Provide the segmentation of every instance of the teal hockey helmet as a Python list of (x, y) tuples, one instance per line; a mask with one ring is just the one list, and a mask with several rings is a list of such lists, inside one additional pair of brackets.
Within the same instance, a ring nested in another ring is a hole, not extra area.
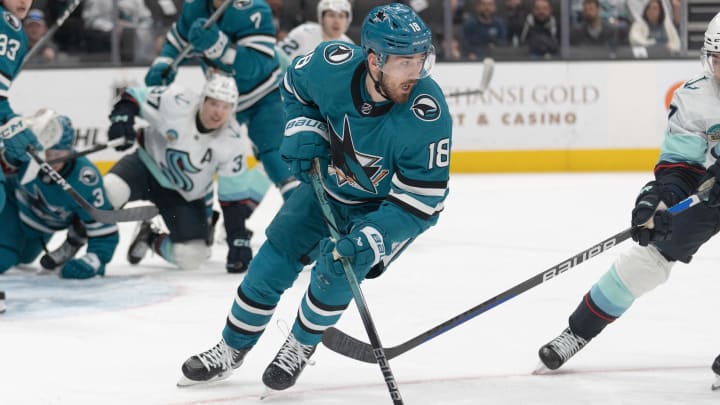
[(374, 52), (378, 57), (378, 67), (382, 68), (389, 55), (413, 55), (422, 53), (426, 54), (426, 62), (422, 72), (427, 73), (434, 62), (435, 52), (432, 43), (432, 36), (431, 31), (413, 9), (405, 5), (397, 3), (378, 6), (372, 9), (362, 23), (361, 32), (361, 44), (366, 53)]

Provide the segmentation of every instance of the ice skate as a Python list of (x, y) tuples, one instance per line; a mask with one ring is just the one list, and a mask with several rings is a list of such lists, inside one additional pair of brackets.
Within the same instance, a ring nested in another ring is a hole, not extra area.
[(711, 368), (715, 375), (715, 380), (713, 384), (712, 385), (712, 390), (714, 391), (720, 389), (720, 355), (718, 355), (715, 359), (713, 363)]
[(265, 398), (275, 391), (284, 390), (294, 385), (297, 379), (307, 364), (315, 364), (309, 359), (316, 349), (317, 345), (304, 345), (297, 341), (291, 332), (273, 360), (264, 371), (262, 378), (263, 383), (266, 385), (267, 389), (261, 398)]
[(245, 356), (251, 348), (241, 349), (235, 349), (227, 345), (223, 339), (212, 348), (202, 353), (192, 356), (185, 361), (181, 367), (183, 375), (176, 385), (179, 387), (183, 387), (223, 380), (229, 377), (234, 369), (238, 368), (242, 363)]
[(63, 265), (69, 260), (73, 258), (77, 253), (87, 242), (87, 236), (83, 225), (76, 221), (68, 229), (67, 237), (60, 246), (56, 249), (43, 255), (40, 260), (41, 268), (40, 273), (47, 273), (56, 270)]
[(139, 263), (143, 259), (150, 247), (153, 241), (158, 234), (156, 227), (151, 222), (143, 221), (138, 228), (137, 234), (128, 248), (127, 259), (130, 264), (135, 265)]
[[(568, 360), (586, 345), (588, 341), (574, 334), (568, 327), (557, 337), (545, 345), (541, 347), (538, 353), (543, 366), (550, 370), (555, 370), (559, 368)], [(542, 374), (542, 370), (536, 370), (534, 374)]]

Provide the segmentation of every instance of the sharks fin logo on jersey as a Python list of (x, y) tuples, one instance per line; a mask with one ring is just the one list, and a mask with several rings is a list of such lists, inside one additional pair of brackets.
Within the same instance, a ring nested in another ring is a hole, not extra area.
[(179, 189), (186, 191), (190, 191), (194, 188), (194, 183), (187, 174), (188, 173), (192, 174), (200, 172), (200, 169), (194, 166), (190, 160), (188, 152), (169, 148), (165, 152), (165, 164), (161, 164), (162, 171), (166, 178)]
[(253, 4), (253, 0), (234, 0), (233, 5), (233, 7), (240, 10), (251, 7)]
[(19, 32), (22, 26), (19, 19), (14, 15), (11, 13), (7, 11), (6, 10), (3, 14), (3, 18), (6, 22), (12, 29)]
[(39, 218), (48, 223), (53, 223), (62, 222), (69, 218), (72, 212), (67, 210), (62, 206), (56, 206), (49, 203), (43, 193), (36, 184), (33, 184), (32, 191), (25, 189), (20, 189), (23, 197), (25, 205)]
[(99, 177), (96, 172), (92, 168), (88, 167), (84, 167), (80, 170), (79, 177), (80, 182), (88, 186), (92, 186), (96, 185), (99, 181)]
[(421, 94), (415, 98), (410, 108), (416, 117), (424, 121), (435, 121), (440, 117), (441, 111), (439, 104), (434, 98), (426, 94)]
[(370, 193), (377, 194), (377, 186), (383, 178), (387, 176), (389, 171), (383, 168), (379, 164), (383, 157), (365, 154), (355, 150), (348, 118), (346, 114), (343, 121), (342, 135), (338, 134), (330, 121), (328, 120), (330, 132), (329, 134), (331, 147), (332, 163), (334, 171), (337, 181), (338, 186), (349, 184), (353, 187)]
[(353, 49), (345, 45), (335, 43), (337, 44), (331, 44), (325, 47), (324, 52), (324, 57), (326, 61), (330, 64), (335, 65), (339, 65), (344, 63), (351, 59), (353, 55)]

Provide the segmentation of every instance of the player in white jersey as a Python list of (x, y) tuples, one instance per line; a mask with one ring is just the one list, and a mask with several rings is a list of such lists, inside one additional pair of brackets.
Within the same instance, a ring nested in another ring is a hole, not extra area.
[(276, 45), (281, 51), (280, 57), (286, 58), (284, 67), (297, 56), (304, 55), (314, 50), (318, 44), (324, 41), (334, 40), (338, 40), (350, 43), (354, 43), (346, 34), (348, 28), (352, 20), (352, 9), (349, 0), (321, 0), (317, 6), (317, 22), (307, 22), (300, 25), (291, 30), (285, 38)]
[(109, 130), (109, 139), (121, 137), (135, 139), (134, 117), (139, 116), (149, 123), (135, 152), (122, 158), (104, 178), (110, 201), (116, 209), (131, 200), (150, 200), (158, 207), (170, 234), (159, 233), (148, 223), (143, 224), (128, 252), (128, 261), (137, 265), (150, 247), (168, 261), (183, 269), (196, 269), (208, 255), (208, 218), (211, 211), (214, 175), (218, 174), (218, 199), (223, 210), (229, 250), (227, 268), (229, 272), (244, 271), (252, 255), (249, 244), (250, 235), (245, 226), (245, 221), (258, 199), (246, 185), (247, 166), (245, 153), (250, 150), (247, 141), (233, 115), (238, 99), (238, 92), (233, 78), (217, 74), (209, 76), (201, 96), (176, 85), (133, 88), (127, 89), (115, 105), (110, 117), (112, 124)]
[[(720, 13), (711, 20), (705, 33), (704, 46), (701, 51), (704, 74), (686, 82), (674, 94), (670, 107), (667, 127), (659, 161), (654, 169), (655, 179), (641, 189), (632, 212), (632, 237), (638, 243), (618, 257), (607, 272), (591, 287), (569, 319), (569, 325), (559, 336), (540, 348), (539, 357), (547, 369), (557, 369), (602, 331), (606, 326), (625, 313), (637, 298), (650, 291), (668, 279), (671, 269), (677, 261), (689, 263), (699, 248), (720, 230), (720, 159), (720, 114)], [(676, 216), (671, 216), (666, 209), (697, 191), (698, 187), (710, 179), (715, 180), (707, 201)], [(713, 365), (713, 370), (720, 376), (720, 358)]]

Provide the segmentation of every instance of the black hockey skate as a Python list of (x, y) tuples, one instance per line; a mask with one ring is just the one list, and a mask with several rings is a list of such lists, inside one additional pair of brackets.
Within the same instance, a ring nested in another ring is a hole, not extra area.
[(53, 271), (65, 264), (69, 260), (73, 258), (77, 253), (87, 242), (87, 235), (83, 225), (78, 221), (73, 221), (73, 223), (68, 229), (66, 240), (56, 249), (43, 255), (40, 260), (41, 267), (46, 271)]
[(713, 363), (711, 368), (715, 375), (715, 381), (712, 385), (712, 391), (720, 389), (720, 355), (718, 355), (715, 359)]
[(297, 341), (291, 332), (273, 360), (268, 366), (263, 373), (262, 380), (268, 389), (275, 390), (284, 390), (294, 385), (300, 374), (308, 363), (313, 364), (309, 359), (316, 349), (316, 345), (304, 345)]
[(127, 259), (130, 264), (135, 265), (139, 263), (144, 257), (158, 234), (159, 233), (154, 225), (148, 221), (143, 221), (140, 225), (136, 235), (134, 239), (128, 248)]
[(539, 355), (540, 359), (544, 366), (551, 370), (555, 370), (559, 368), (568, 360), (586, 345), (588, 341), (572, 332), (568, 327), (557, 337), (539, 349)]
[(231, 375), (233, 370), (239, 367), (250, 348), (242, 349), (235, 349), (227, 345), (223, 338), (221, 341), (212, 348), (202, 353), (192, 356), (185, 361), (181, 368), (183, 375), (176, 385), (182, 387), (212, 382), (222, 380), (227, 378)]

